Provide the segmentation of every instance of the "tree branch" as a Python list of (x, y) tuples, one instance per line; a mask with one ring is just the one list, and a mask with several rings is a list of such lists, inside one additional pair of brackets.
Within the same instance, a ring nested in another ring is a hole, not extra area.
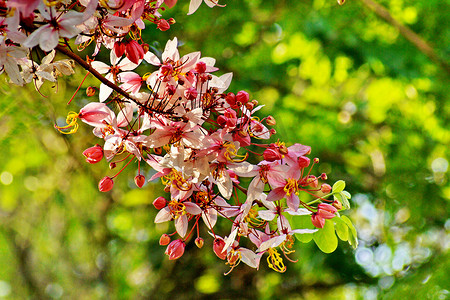
[(450, 75), (450, 65), (444, 59), (440, 58), (432, 47), (424, 40), (417, 34), (409, 28), (405, 26), (395, 19), (386, 8), (376, 2), (372, 0), (359, 0), (378, 16), (383, 19), (397, 29), (403, 37), (407, 39), (411, 43), (420, 51), (425, 54), (428, 58), (436, 63), (445, 71)]

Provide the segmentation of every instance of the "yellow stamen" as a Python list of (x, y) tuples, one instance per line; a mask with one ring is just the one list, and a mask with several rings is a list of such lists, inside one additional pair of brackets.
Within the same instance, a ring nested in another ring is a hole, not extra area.
[(278, 272), (283, 273), (286, 271), (286, 267), (284, 264), (282, 259), (280, 255), (275, 248), (269, 248), (268, 251), (269, 255), (267, 259), (268, 265), (270, 268)]
[(183, 191), (187, 191), (191, 189), (191, 184), (186, 181), (183, 177), (181, 173), (174, 169), (172, 169), (171, 173), (168, 174), (162, 177), (161, 178), (162, 183), (165, 185), (171, 185), (177, 189)]
[(186, 210), (186, 208), (184, 204), (180, 202), (173, 200), (169, 202), (168, 206), (172, 214), (174, 219), (176, 219), (186, 214), (185, 208)]
[(245, 218), (245, 222), (254, 227), (262, 227), (265, 223), (265, 221), (258, 218), (258, 212), (256, 209), (252, 208), (251, 208), (248, 214)]
[[(238, 155), (237, 152), (238, 151), (234, 143), (226, 141), (223, 145), (223, 146), (226, 150), (226, 152), (224, 154), (225, 158), (230, 161), (235, 162), (241, 162), (247, 159), (248, 155), (248, 153), (247, 153), (244, 155)], [(242, 159), (235, 159), (230, 156), (240, 157)]]
[[(77, 113), (73, 112), (69, 112), (67, 117), (66, 120), (67, 125), (62, 127), (55, 125), (55, 128), (60, 132), (64, 134), (71, 134), (76, 132), (78, 128), (77, 120), (79, 115)], [(67, 130), (65, 129), (71, 129), (68, 131), (64, 131), (62, 130)]]
[(290, 178), (286, 180), (288, 181), (287, 182), (284, 188), (284, 192), (285, 191), (287, 196), (289, 196), (293, 193), (298, 193), (298, 185), (296, 180), (291, 178)]

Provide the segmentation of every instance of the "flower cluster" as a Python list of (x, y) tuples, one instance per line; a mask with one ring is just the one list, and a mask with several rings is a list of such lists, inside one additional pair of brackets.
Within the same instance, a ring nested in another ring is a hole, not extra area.
[[(157, 30), (168, 30), (175, 20), (162, 18), (161, 11), (176, 4), (177, 0), (78, 0), (32, 1), (10, 0), (6, 2), (0, 1), (0, 65), (12, 82), (19, 85), (33, 81), (38, 90), (45, 80), (55, 83), (59, 76), (72, 74), (75, 61), (100, 81), (99, 87), (90, 87), (85, 91), (91, 98), (98, 93), (98, 101), (91, 102), (78, 111), (68, 113), (65, 126), (54, 126), (61, 132), (67, 134), (77, 132), (79, 120), (93, 127), (93, 132), (102, 142), (83, 151), (88, 163), (95, 164), (106, 158), (112, 170), (123, 164), (114, 176), (107, 176), (100, 180), (98, 187), (101, 192), (109, 192), (123, 169), (133, 166), (137, 167), (136, 186), (142, 188), (148, 180), (161, 180), (168, 195), (156, 198), (153, 204), (158, 211), (155, 223), (174, 222), (174, 232), (162, 235), (159, 244), (168, 246), (166, 252), (170, 259), (177, 259), (183, 255), (186, 243), (195, 237), (195, 244), (201, 249), (205, 241), (200, 235), (200, 228), (205, 227), (212, 237), (212, 247), (215, 254), (229, 265), (230, 271), (241, 262), (258, 269), (262, 255), (267, 254), (268, 266), (279, 273), (286, 270), (281, 253), (289, 260), (288, 255), (292, 253), (296, 235), (312, 235), (326, 226), (326, 220), (340, 218), (339, 211), (348, 208), (349, 194), (343, 190), (342, 181), (332, 186), (321, 182), (327, 179), (326, 174), (312, 175), (313, 166), (319, 162), (318, 158), (310, 159), (311, 147), (299, 144), (289, 146), (275, 137), (275, 118), (268, 116), (262, 118), (257, 115), (262, 106), (245, 91), (227, 92), (233, 74), (216, 75), (215, 59), (201, 56), (200, 51), (180, 56), (177, 37), (168, 41), (161, 55), (157, 56), (142, 39), (141, 32), (149, 21)], [(92, 58), (82, 59), (69, 48), (71, 39), (81, 51), (91, 44), (95, 45)], [(230, 230), (223, 237), (216, 232), (215, 225), (220, 219), (230, 223)], [(292, 229), (293, 218), (308, 219), (310, 226)], [(109, 51), (110, 61), (106, 63), (95, 58), (100, 51)], [(140, 65), (154, 66), (153, 72), (141, 74), (137, 71)], [(189, 14), (193, 13), (203, 1), (191, 0)], [(154, 175), (147, 179), (143, 167), (154, 169)], [(69, 58), (54, 62), (56, 51)], [(220, 5), (214, 0), (204, 0), (209, 7)], [(311, 196), (313, 200), (305, 203), (300, 193)], [(41, 61), (37, 59), (40, 50), (47, 54)]]

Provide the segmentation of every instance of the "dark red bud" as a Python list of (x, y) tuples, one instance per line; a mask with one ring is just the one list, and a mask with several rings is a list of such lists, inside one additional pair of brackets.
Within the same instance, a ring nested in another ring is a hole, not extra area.
[(136, 186), (138, 186), (139, 188), (143, 188), (142, 187), (145, 183), (145, 176), (144, 176), (140, 174), (138, 175), (136, 175), (134, 179)]
[(107, 176), (100, 180), (100, 181), (98, 185), (98, 189), (102, 192), (106, 192), (110, 191), (113, 187), (114, 184), (113, 179)]
[(154, 207), (159, 210), (165, 207), (167, 202), (165, 198), (163, 197), (159, 197), (157, 198), (153, 201), (153, 203)]

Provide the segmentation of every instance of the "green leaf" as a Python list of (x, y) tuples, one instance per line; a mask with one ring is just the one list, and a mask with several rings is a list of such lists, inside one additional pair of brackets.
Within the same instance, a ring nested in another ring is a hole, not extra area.
[(342, 191), (341, 193), (348, 199), (351, 199), (351, 194), (350, 193), (346, 191)]
[[(301, 216), (293, 216), (291, 223), (293, 226), (293, 228), (308, 229), (315, 229), (315, 225), (312, 225), (311, 216), (307, 215), (303, 215)], [(295, 234), (296, 239), (303, 243), (307, 243), (311, 241), (313, 238), (313, 234), (306, 233), (308, 234)]]
[(337, 235), (340, 239), (344, 241), (348, 241), (349, 237), (349, 229), (347, 223), (340, 218), (338, 217), (333, 218), (333, 220), (335, 223), (335, 228)]
[(345, 181), (341, 180), (340, 180), (335, 183), (334, 184), (332, 188), (332, 192), (334, 193), (338, 193), (344, 190), (345, 188)]
[(334, 226), (334, 222), (331, 220), (327, 219), (323, 228), (313, 234), (313, 238), (319, 249), (325, 253), (329, 253), (333, 252), (337, 248), (338, 242), (337, 235), (336, 237)]
[(349, 231), (350, 235), (348, 240), (350, 245), (355, 249), (357, 248), (358, 244), (357, 232), (350, 219), (346, 216), (342, 216), (341, 218), (347, 225), (350, 230)]
[(345, 193), (347, 192), (344, 191), (340, 193), (341, 199), (342, 199), (341, 202), (344, 208), (349, 209), (350, 209), (350, 204), (348, 200), (348, 198)]

